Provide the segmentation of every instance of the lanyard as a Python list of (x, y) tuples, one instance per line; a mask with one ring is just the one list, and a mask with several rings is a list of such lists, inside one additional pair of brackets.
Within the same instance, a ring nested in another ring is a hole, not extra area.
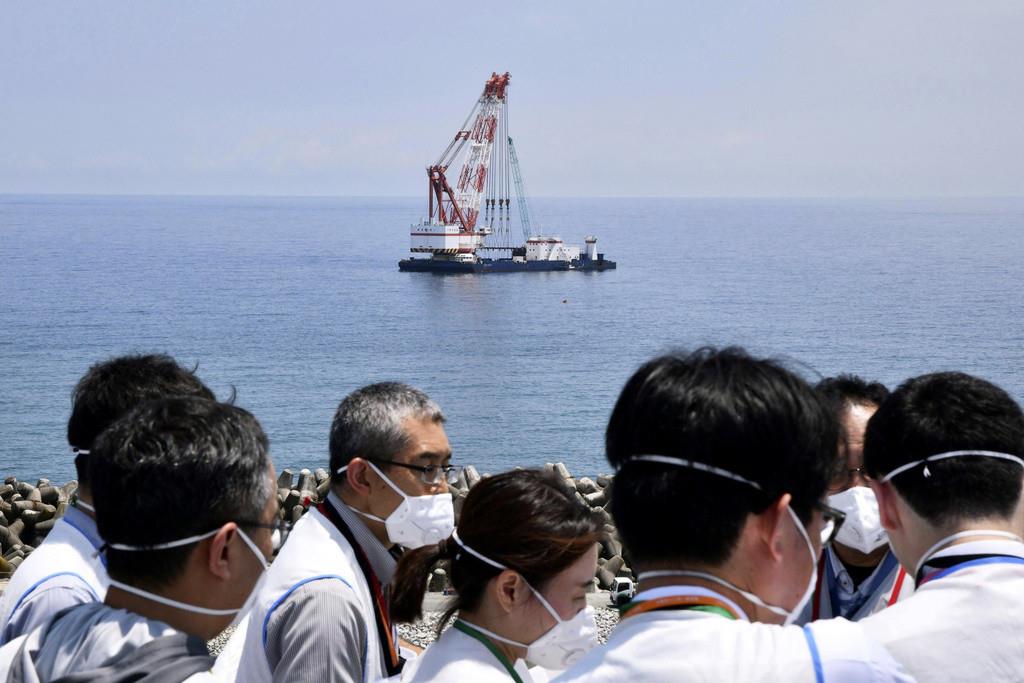
[[(832, 617), (844, 617), (850, 619), (867, 603), (882, 584), (898, 566), (898, 561), (891, 551), (886, 553), (882, 561), (869, 578), (853, 591), (854, 598), (844, 611), (841, 607), (838, 590), (832, 590), (836, 583), (834, 566), (831, 560), (825, 562), (825, 570), (828, 579), (824, 583), (828, 586)], [(893, 596), (897, 595), (905, 571), (900, 567), (898, 576), (899, 586), (894, 583), (893, 593), (888, 604), (895, 602)], [(819, 615), (812, 615), (812, 620), (817, 619)], [(819, 593), (823, 592), (825, 588), (819, 587)], [(819, 583), (823, 582), (819, 572)], [(823, 553), (822, 560), (825, 560), (826, 553)]]
[(361, 547), (356, 541), (350, 529), (331, 504), (325, 501), (317, 506), (318, 511), (330, 521), (346, 539), (353, 549), (363, 575), (370, 587), (374, 602), (374, 613), (379, 639), (386, 656), (386, 669), (389, 677), (401, 673), (403, 662), (399, 657), (392, 633), (391, 625), (388, 614), (388, 607), (384, 597), (381, 584), (370, 564), (367, 556)]
[(620, 618), (625, 618), (652, 611), (677, 609), (707, 612), (735, 620), (740, 618), (725, 602), (709, 596), (677, 595), (627, 603), (620, 610)]
[[(931, 581), (942, 578), (955, 572), (972, 567), (991, 564), (1011, 564), (1024, 565), (1024, 558), (1012, 555), (988, 554), (980, 554), (976, 555), (964, 555), (958, 556), (952, 555), (934, 559), (942, 562), (947, 566), (939, 568), (928, 574), (923, 573), (923, 566), (917, 582), (918, 588)], [(935, 566), (935, 564), (926, 564), (925, 566)]]
[(465, 622), (458, 618), (454, 623), (452, 627), (477, 640), (481, 643), (494, 655), (516, 683), (523, 683), (521, 678), (514, 668), (512, 664), (504, 654), (496, 647), (492, 641), (487, 638), (481, 633)]

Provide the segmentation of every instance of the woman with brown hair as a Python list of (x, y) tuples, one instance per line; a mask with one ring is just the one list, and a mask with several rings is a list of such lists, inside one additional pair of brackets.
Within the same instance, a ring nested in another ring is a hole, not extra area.
[(534, 681), (526, 664), (564, 670), (598, 642), (593, 611), (586, 603), (586, 590), (592, 585), (602, 528), (589, 509), (553, 474), (532, 470), (516, 470), (483, 479), (471, 490), (465, 502), (457, 531), (441, 543), (407, 552), (401, 559), (394, 581), (391, 616), (396, 622), (419, 619), (428, 574), (437, 562), (447, 560), (456, 597), (438, 625), (439, 632), (456, 613), (458, 619), (424, 653), (405, 666), (402, 681)]

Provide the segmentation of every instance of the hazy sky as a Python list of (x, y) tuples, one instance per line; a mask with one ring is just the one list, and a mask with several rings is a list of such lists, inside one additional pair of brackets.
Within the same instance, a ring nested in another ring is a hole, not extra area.
[(0, 193), (43, 192), (313, 195), (426, 195), (425, 166), (438, 156), (458, 128), (491, 71), (511, 71), (510, 118), (528, 188), (533, 194), (561, 196), (875, 196), (1024, 195), (1024, 1), (1012, 0), (673, 2), (269, 2), (185, 1), (65, 2), (0, 0)]

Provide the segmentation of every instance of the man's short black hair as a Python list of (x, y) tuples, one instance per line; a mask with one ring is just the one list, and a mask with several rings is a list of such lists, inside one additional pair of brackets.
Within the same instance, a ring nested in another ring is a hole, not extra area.
[[(900, 385), (869, 420), (865, 439), (864, 464), (870, 476), (878, 480), (897, 467), (937, 454), (960, 450), (988, 450), (1024, 457), (1024, 416), (1019, 405), (1003, 390), (990, 382), (959, 372), (942, 372), (913, 378)], [(961, 457), (932, 462), (927, 465), (929, 476), (924, 476), (924, 464), (894, 476), (891, 482), (913, 510), (935, 526), (957, 521), (1012, 516), (1021, 493), (1024, 473), (1019, 465), (1006, 460), (982, 457)]]
[[(145, 402), (118, 420), (97, 439), (90, 463), (98, 532), (105, 542), (138, 546), (151, 546), (209, 532), (230, 521), (258, 524), (273, 488), (269, 479), (268, 440), (256, 419), (244, 409), (202, 398), (180, 397)], [(140, 552), (111, 549), (106, 550), (110, 577), (134, 585), (156, 588), (179, 576), (195, 544), (175, 548)]]
[[(837, 422), (808, 383), (775, 361), (753, 358), (740, 348), (704, 348), (690, 354), (672, 353), (647, 362), (627, 382), (614, 408), (606, 432), (606, 454), (611, 465), (617, 470), (612, 497), (612, 515), (633, 561), (645, 564), (669, 562), (720, 564), (729, 558), (748, 514), (762, 511), (786, 492), (792, 495), (792, 509), (807, 524), (814, 506), (823, 499), (836, 464)], [(716, 466), (758, 483), (764, 491), (710, 473), (666, 464), (630, 461), (630, 456), (649, 454), (671, 456)]]
[(890, 392), (884, 384), (876, 381), (868, 381), (856, 375), (850, 374), (841, 374), (834, 377), (823, 378), (814, 387), (833, 408), (838, 416), (850, 405), (873, 406), (877, 407), (888, 397)]
[[(144, 401), (173, 396), (197, 396), (214, 400), (214, 393), (203, 384), (193, 372), (181, 367), (172, 357), (162, 354), (128, 355), (107, 360), (93, 365), (78, 382), (72, 393), (72, 409), (67, 428), (68, 443), (75, 449), (91, 450), (97, 437), (117, 419)], [(89, 485), (87, 455), (76, 456), (76, 464), (80, 484)]]

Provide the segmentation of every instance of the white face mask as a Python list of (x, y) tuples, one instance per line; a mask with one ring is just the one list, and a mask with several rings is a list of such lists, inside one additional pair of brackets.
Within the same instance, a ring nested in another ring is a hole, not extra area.
[[(175, 600), (111, 579), (109, 584), (124, 591), (155, 602), (182, 610), (210, 616), (222, 616), (235, 615), (230, 626), (235, 626), (246, 616), (266, 579), (268, 564), (266, 558), (256, 545), (241, 528), (237, 529), (243, 541), (259, 562), (263, 571), (241, 607), (233, 609), (213, 609)], [(219, 528), (203, 534), (150, 546), (132, 545), (113, 543), (107, 545), (115, 550), (139, 552), (171, 548), (194, 544), (219, 532)]]
[[(390, 542), (411, 549), (436, 544), (450, 536), (455, 528), (453, 499), (450, 493), (432, 495), (408, 496), (398, 487), (371, 462), (366, 462), (403, 500), (386, 519), (349, 507), (356, 513), (373, 520), (384, 523)], [(346, 466), (336, 470), (340, 473), (345, 470)]]
[[(766, 602), (751, 592), (746, 591), (719, 577), (705, 572), (678, 570), (664, 570), (644, 572), (638, 575), (638, 580), (642, 582), (645, 577), (652, 578), (663, 576), (679, 576), (701, 578), (729, 588), (741, 595), (751, 602), (773, 613), (784, 617), (784, 625), (790, 625), (795, 621), (812, 597), (817, 580), (817, 556), (806, 530), (797, 515), (787, 505), (787, 511), (804, 541), (810, 558), (812, 570), (804, 592), (799, 602), (790, 610)], [(745, 484), (759, 490), (763, 490), (760, 484), (727, 470), (696, 461), (660, 455), (637, 455), (629, 459), (650, 462), (654, 462), (689, 468), (705, 472)]]
[(829, 497), (827, 504), (845, 513), (845, 520), (839, 530), (835, 539), (836, 542), (865, 554), (869, 554), (875, 550), (887, 544), (889, 538), (881, 524), (877, 500), (870, 487), (856, 486)]
[[(594, 609), (589, 605), (578, 612), (570, 620), (563, 620), (541, 593), (524, 580), (526, 584), (556, 622), (554, 626), (530, 644), (523, 643), (509, 639), (472, 624), (473, 628), (496, 640), (527, 649), (526, 660), (531, 663), (548, 669), (561, 670), (566, 669), (578, 661), (589, 651), (598, 645), (598, 637)], [(457, 532), (453, 532), (451, 536), (466, 552), (499, 569), (509, 569), (507, 566), (490, 559), (466, 545), (459, 538)]]

